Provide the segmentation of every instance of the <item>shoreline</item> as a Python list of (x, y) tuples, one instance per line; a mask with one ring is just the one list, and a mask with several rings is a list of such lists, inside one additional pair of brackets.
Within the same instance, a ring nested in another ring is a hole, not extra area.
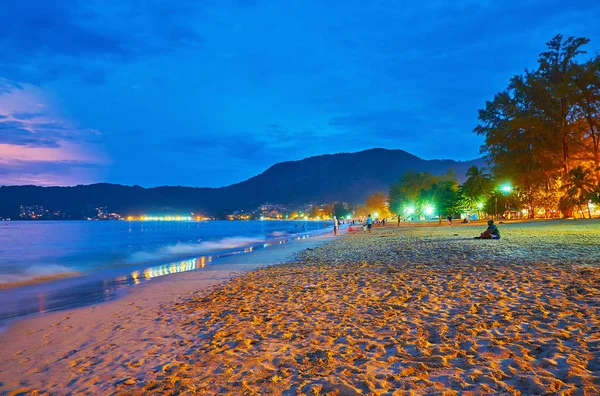
[(187, 271), (202, 270), (229, 262), (229, 257), (252, 256), (263, 251), (277, 250), (281, 247), (291, 246), (323, 235), (327, 235), (332, 231), (324, 230), (318, 230), (295, 235), (291, 234), (283, 238), (279, 236), (251, 244), (200, 253), (195, 256), (184, 256), (161, 262), (157, 260), (144, 264), (128, 267), (105, 268), (97, 272), (77, 272), (63, 273), (31, 279), (11, 284), (0, 284), (0, 298), (9, 303), (0, 308), (0, 330), (10, 323), (44, 313), (76, 308), (114, 300), (143, 284), (155, 278)]
[[(255, 250), (247, 254), (231, 253), (219, 258), (213, 266), (182, 272), (177, 272), (151, 279), (140, 284), (125, 288), (116, 291), (114, 296), (107, 301), (62, 308), (46, 312), (13, 317), (8, 319), (0, 328), (0, 358), (5, 360), (6, 346), (20, 343), (22, 334), (30, 334), (39, 332), (66, 317), (76, 323), (69, 326), (77, 326), (77, 320), (89, 321), (92, 314), (103, 317), (120, 310), (124, 310), (138, 300), (146, 301), (144, 309), (153, 308), (159, 304), (168, 304), (188, 294), (203, 290), (249, 271), (266, 266), (281, 264), (292, 260), (300, 251), (327, 243), (336, 238), (331, 235), (318, 234), (306, 238), (302, 238), (283, 244), (275, 244), (267, 248)], [(93, 325), (87, 322), (84, 326)]]
[[(196, 271), (177, 273), (151, 280), (132, 289), (123, 295), (111, 301), (45, 313), (16, 320), (10, 323), (0, 333), (0, 394), (9, 387), (8, 379), (21, 377), (24, 373), (19, 367), (20, 363), (36, 362), (27, 371), (27, 377), (39, 375), (45, 377), (43, 373), (56, 363), (63, 361), (84, 346), (99, 340), (111, 339), (129, 347), (135, 347), (139, 337), (134, 333), (122, 332), (124, 322), (135, 328), (157, 327), (152, 332), (162, 333), (170, 331), (169, 324), (156, 324), (156, 318), (161, 317), (164, 307), (180, 303), (195, 293), (202, 292), (255, 269), (281, 264), (293, 260), (299, 252), (328, 243), (341, 236), (328, 235), (319, 235), (280, 246), (270, 250), (259, 250), (246, 255), (233, 255), (223, 258), (216, 266)], [(32, 388), (26, 386), (21, 390), (25, 392)]]
[[(281, 239), (285, 243), (304, 236), (317, 235), (327, 228), (327, 221), (316, 221), (302, 229), (290, 227), (295, 221), (281, 220), (281, 227), (263, 227), (268, 221), (244, 221), (250, 225), (240, 228), (232, 227), (232, 221), (216, 221), (210, 225), (206, 222), (199, 222), (190, 226), (189, 222), (172, 224), (156, 221), (143, 222), (134, 229), (130, 228), (132, 222), (102, 222), (74, 221), (86, 227), (81, 228), (69, 227), (56, 230), (48, 225), (56, 226), (61, 221), (33, 221), (16, 221), (8, 228), (2, 226), (0, 240), (16, 238), (16, 248), (5, 250), (1, 256), (6, 262), (0, 263), (0, 291), (48, 283), (65, 278), (88, 277), (96, 275), (115, 273), (120, 269), (124, 275), (128, 269), (132, 271), (193, 258), (197, 256), (208, 255), (220, 256), (237, 252), (246, 248), (257, 249), (264, 243), (269, 244), (278, 243)], [(87, 233), (95, 242), (70, 245), (59, 238), (38, 238), (35, 232), (42, 234), (57, 234), (66, 233), (67, 241), (71, 238), (77, 239), (81, 234), (69, 235), (79, 231)], [(19, 241), (19, 235), (33, 232), (36, 244), (33, 248)], [(49, 254), (35, 247), (47, 245), (58, 248), (59, 254)], [(165, 239), (152, 239), (160, 228), (172, 233)], [(140, 234), (144, 232), (144, 226), (151, 234), (147, 240)], [(118, 233), (121, 239), (111, 240), (109, 234)], [(121, 227), (115, 229), (103, 227), (107, 224), (115, 224)], [(44, 228), (30, 228), (32, 222)], [(114, 250), (109, 254), (103, 254), (108, 250)], [(121, 243), (124, 239), (129, 242)], [(215, 229), (209, 229), (214, 225)]]
[(231, 264), (221, 278), (208, 271), (174, 275), (114, 302), (46, 316), (47, 323), (10, 329), (12, 340), (0, 335), (0, 391), (106, 394), (163, 394), (186, 393), (217, 394), (324, 394), (337, 391), (343, 394), (390, 394), (395, 391), (420, 394), (491, 394), (600, 393), (600, 282), (600, 253), (597, 248), (600, 220), (576, 222), (518, 223), (501, 227), (502, 240), (473, 240), (474, 227), (379, 227), (370, 234), (356, 232), (309, 249), (299, 249), (295, 261), (262, 267), (257, 263)]
[[(251, 263), (257, 267), (281, 263), (293, 259), (294, 255), (306, 245), (315, 245), (330, 237), (329, 232), (318, 232), (288, 239), (266, 241), (258, 245), (244, 246), (234, 249), (212, 252), (207, 252), (201, 256), (166, 262), (161, 264), (153, 264), (144, 270), (132, 268), (126, 270), (126, 275), (113, 276), (108, 273), (90, 274), (76, 272), (41, 278), (51, 280), (47, 282), (34, 282), (12, 287), (0, 287), (0, 293), (21, 292), (20, 288), (25, 288), (29, 286), (43, 288), (45, 293), (52, 292), (52, 288), (57, 285), (51, 281), (68, 282), (75, 286), (92, 287), (99, 283), (107, 284), (119, 280), (120, 284), (110, 286), (110, 295), (103, 299), (97, 298), (91, 302), (75, 304), (49, 309), (44, 309), (39, 312), (21, 315), (9, 316), (0, 320), (0, 335), (8, 327), (15, 323), (38, 316), (114, 302), (151, 284), (173, 281), (173, 276), (192, 273), (198, 271), (216, 273), (217, 279), (222, 279), (221, 271), (231, 272), (228, 266), (237, 266), (242, 263)], [(188, 265), (184, 267), (181, 263), (187, 263), (198, 260), (198, 264), (193, 266)], [(69, 284), (65, 290), (69, 291)], [(250, 267), (246, 271), (254, 269)]]

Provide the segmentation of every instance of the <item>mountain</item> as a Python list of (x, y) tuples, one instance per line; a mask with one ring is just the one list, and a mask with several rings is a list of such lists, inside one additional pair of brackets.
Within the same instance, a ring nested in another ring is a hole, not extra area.
[(469, 167), (475, 165), (482, 167), (487, 165), (482, 158), (471, 161), (437, 160), (425, 160), (401, 150), (372, 149), (354, 153), (345, 153), (316, 156), (297, 161), (282, 162), (274, 165), (261, 174), (242, 182), (221, 188), (166, 187), (145, 188), (138, 186), (126, 186), (104, 183), (71, 187), (8, 186), (0, 187), (0, 217), (18, 218), (20, 205), (39, 205), (51, 210), (61, 210), (73, 219), (95, 214), (95, 208), (105, 206), (111, 211), (123, 214), (172, 213), (196, 212), (214, 216), (220, 216), (238, 210), (249, 210), (267, 202), (275, 204), (296, 205), (312, 202), (322, 203), (339, 201), (354, 204), (362, 203), (369, 194), (379, 191), (385, 191), (404, 173), (409, 170), (427, 172), (438, 175), (452, 170), (461, 180)]

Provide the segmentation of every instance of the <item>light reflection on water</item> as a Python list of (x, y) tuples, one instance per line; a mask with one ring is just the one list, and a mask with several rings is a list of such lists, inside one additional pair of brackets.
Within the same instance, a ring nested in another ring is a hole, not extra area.
[(319, 233), (325, 231), (326, 222), (267, 221), (248, 221), (172, 222), (70, 221), (66, 222), (52, 221), (13, 221), (0, 228), (0, 289), (25, 286), (31, 283), (54, 282), (57, 278), (72, 276), (74, 272), (84, 275), (111, 272), (111, 269), (121, 268), (106, 279), (124, 275), (129, 276), (132, 271), (147, 267), (235, 249), (239, 250), (251, 245), (268, 243), (275, 244), (282, 238), (294, 238), (305, 233)]
[(0, 290), (0, 300), (4, 302), (0, 306), (0, 326), (9, 319), (34, 314), (73, 308), (113, 300), (123, 293), (127, 288), (166, 275), (204, 269), (211, 263), (218, 259), (234, 255), (250, 253), (263, 249), (277, 249), (290, 242), (309, 238), (309, 235), (293, 237), (255, 246), (248, 246), (231, 251), (215, 254), (198, 256), (190, 259), (153, 266), (142, 269), (137, 269), (126, 274), (121, 273), (117, 274), (108, 272), (93, 275), (62, 279), (52, 283), (43, 283), (17, 289)]
[[(237, 254), (254, 252), (255, 248), (254, 246), (250, 246), (238, 251), (229, 252), (229, 253), (213, 257), (214, 256), (202, 256), (187, 260), (149, 267), (142, 271), (137, 270), (132, 272), (130, 277), (134, 284), (139, 284), (142, 276), (146, 280), (166, 275), (184, 272), (204, 268), (206, 264), (212, 262), (214, 258), (219, 258)], [(266, 243), (262, 245), (262, 248), (268, 248), (274, 245), (282, 245), (295, 240), (300, 240), (309, 238), (309, 235), (304, 235), (293, 238), (280, 240), (275, 243)], [(121, 282), (124, 281), (123, 277), (114, 279)]]
[[(149, 279), (170, 274), (185, 272), (205, 267), (206, 262), (212, 261), (212, 257), (201, 256), (203, 257), (182, 261), (179, 263), (172, 263), (148, 268), (144, 270), (142, 274), (145, 279)], [(137, 285), (140, 283), (139, 277), (140, 275), (140, 271), (135, 271), (130, 275)]]

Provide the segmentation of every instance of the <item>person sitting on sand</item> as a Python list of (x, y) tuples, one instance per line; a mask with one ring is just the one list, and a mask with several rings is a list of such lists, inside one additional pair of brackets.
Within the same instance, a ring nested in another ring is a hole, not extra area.
[(493, 220), (488, 220), (488, 228), (482, 233), (481, 233), (479, 237), (475, 237), (475, 239), (500, 239), (500, 234), (499, 230), (496, 225), (495, 225)]

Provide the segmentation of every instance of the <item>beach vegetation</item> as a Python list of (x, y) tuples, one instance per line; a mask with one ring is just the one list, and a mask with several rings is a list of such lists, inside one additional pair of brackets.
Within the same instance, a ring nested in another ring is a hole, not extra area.
[[(557, 35), (546, 44), (548, 49), (539, 56), (537, 68), (513, 77), (506, 88), (500, 92), (479, 111), (479, 123), (473, 131), (486, 139), (481, 152), (487, 155), (494, 180), (510, 180), (514, 189), (504, 198), (500, 192), (492, 192), (486, 197), (496, 205), (499, 200), (520, 201), (529, 217), (542, 216), (572, 216), (574, 206), (581, 217), (592, 217), (591, 206), (600, 181), (600, 59), (598, 55), (585, 59), (585, 46), (590, 40), (584, 37), (565, 37)], [(469, 176), (461, 189), (462, 198), (469, 203), (476, 199)]]
[(367, 214), (371, 214), (375, 217), (381, 218), (385, 218), (390, 217), (391, 214), (389, 210), (388, 196), (383, 192), (379, 192), (371, 194), (367, 197), (365, 207), (368, 213)]

